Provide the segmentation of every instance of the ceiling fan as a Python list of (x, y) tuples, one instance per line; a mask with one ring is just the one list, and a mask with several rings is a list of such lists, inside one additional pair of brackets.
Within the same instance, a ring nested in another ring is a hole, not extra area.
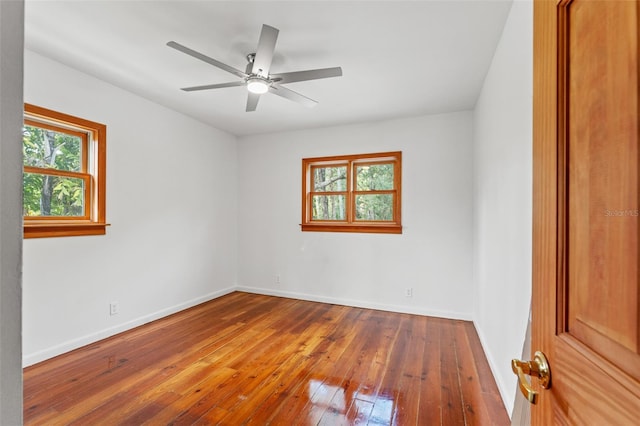
[(247, 55), (248, 63), (244, 72), (191, 49), (174, 41), (169, 41), (166, 45), (237, 76), (242, 80), (233, 82), (187, 87), (180, 89), (188, 92), (239, 86), (247, 86), (248, 92), (246, 111), (255, 111), (261, 95), (268, 92), (302, 104), (308, 107), (316, 106), (316, 101), (282, 86), (281, 84), (342, 76), (342, 69), (338, 67), (272, 74), (269, 73), (279, 29), (263, 24), (256, 52)]

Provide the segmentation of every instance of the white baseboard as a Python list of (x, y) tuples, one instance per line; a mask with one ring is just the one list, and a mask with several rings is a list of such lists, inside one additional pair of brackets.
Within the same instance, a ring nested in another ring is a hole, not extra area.
[(223, 296), (236, 290), (235, 286), (216, 291), (158, 311), (112, 327), (71, 340), (62, 343), (40, 351), (23, 356), (23, 368), (45, 360), (81, 347), (142, 325), (210, 300)]
[(448, 311), (433, 310), (407, 306), (384, 304), (366, 301), (361, 301), (350, 299), (329, 297), (304, 293), (277, 290), (243, 286), (237, 286), (235, 290), (251, 293), (283, 297), (325, 303), (355, 307), (393, 312), (437, 317), (451, 319), (471, 321), (473, 316), (468, 313), (463, 313)]

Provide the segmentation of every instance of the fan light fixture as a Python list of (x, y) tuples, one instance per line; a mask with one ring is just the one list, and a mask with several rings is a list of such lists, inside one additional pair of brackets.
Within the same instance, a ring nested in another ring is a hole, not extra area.
[(255, 77), (247, 79), (247, 88), (249, 92), (256, 94), (263, 94), (268, 91), (269, 85), (266, 81), (260, 78)]
[(247, 86), (248, 92), (246, 107), (247, 112), (255, 111), (261, 94), (268, 93), (296, 102), (311, 108), (318, 102), (287, 88), (284, 84), (296, 82), (342, 76), (342, 69), (338, 67), (317, 69), (271, 74), (270, 69), (279, 30), (268, 25), (263, 24), (255, 53), (249, 53), (246, 57), (248, 63), (244, 72), (191, 49), (174, 41), (168, 41), (167, 46), (207, 63), (236, 76), (241, 79), (233, 82), (186, 87), (181, 89), (186, 92), (243, 86)]

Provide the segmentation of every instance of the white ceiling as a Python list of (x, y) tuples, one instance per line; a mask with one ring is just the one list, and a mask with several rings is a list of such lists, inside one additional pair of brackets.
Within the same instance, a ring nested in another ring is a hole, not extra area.
[[(26, 48), (236, 135), (257, 134), (464, 110), (473, 108), (503, 28), (512, 0), (380, 1), (149, 1), (82, 1), (26, 0), (25, 39)], [(263, 23), (280, 29), (270, 73), (342, 66), (343, 77), (287, 84), (287, 87), (320, 102), (315, 108), (309, 108), (271, 94), (262, 95), (256, 112), (245, 112), (246, 88), (236, 87), (196, 92), (183, 92), (180, 87), (236, 81), (238, 77), (165, 46), (168, 41), (173, 40), (243, 71), (248, 53), (254, 53)]]

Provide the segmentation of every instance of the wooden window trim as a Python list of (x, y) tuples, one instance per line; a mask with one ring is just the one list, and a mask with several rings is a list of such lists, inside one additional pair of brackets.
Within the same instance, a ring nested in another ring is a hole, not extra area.
[[(302, 231), (319, 232), (379, 233), (402, 234), (401, 213), (401, 189), (402, 155), (400, 151), (391, 152), (307, 158), (302, 158), (302, 221), (300, 226)], [(353, 169), (356, 165), (372, 165), (393, 162), (394, 166), (394, 189), (390, 190), (358, 191), (353, 190), (356, 184)], [(363, 194), (394, 194), (394, 204), (393, 208), (394, 218), (390, 221), (364, 221), (355, 219), (355, 210), (354, 205), (356, 196)], [(311, 201), (312, 195), (344, 195), (346, 204), (345, 220), (321, 221), (311, 219)], [(320, 166), (325, 167), (346, 165), (346, 191), (312, 191), (313, 183), (312, 169)]]
[(25, 124), (81, 136), (83, 143), (82, 170), (79, 172), (23, 166), (23, 171), (28, 171), (83, 179), (85, 183), (85, 215), (81, 217), (24, 217), (24, 238), (35, 238), (98, 235), (106, 235), (106, 229), (109, 225), (106, 221), (106, 125), (26, 103), (24, 107), (25, 115)]

